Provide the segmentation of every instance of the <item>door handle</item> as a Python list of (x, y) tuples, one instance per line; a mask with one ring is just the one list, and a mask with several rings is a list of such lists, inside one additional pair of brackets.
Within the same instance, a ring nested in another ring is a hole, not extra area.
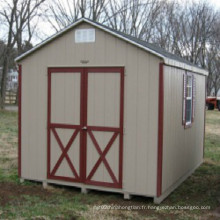
[(83, 130), (87, 130), (87, 127), (85, 126), (81, 129)]

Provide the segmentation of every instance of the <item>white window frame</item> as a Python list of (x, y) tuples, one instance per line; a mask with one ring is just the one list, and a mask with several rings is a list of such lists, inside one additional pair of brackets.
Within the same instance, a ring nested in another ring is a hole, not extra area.
[[(183, 107), (182, 120), (184, 128), (188, 128), (191, 127), (193, 122), (194, 122), (195, 114), (195, 102), (196, 96), (195, 92), (196, 88), (195, 74), (187, 71), (185, 71), (183, 77)], [(187, 103), (189, 99), (191, 102), (190, 116), (190, 120), (187, 121), (188, 118), (189, 120), (189, 117), (187, 117)], [(188, 77), (191, 77), (191, 85), (189, 85), (187, 84), (188, 80)], [(190, 89), (189, 91), (190, 95), (191, 96), (187, 96), (188, 90), (189, 87)]]
[[(186, 126), (189, 126), (192, 122), (193, 105), (193, 89), (192, 91), (193, 85), (193, 78), (191, 74), (187, 74), (186, 77), (186, 98), (185, 109), (187, 109), (187, 101), (190, 100), (191, 100), (191, 104), (190, 115), (190, 119), (191, 120), (187, 121), (187, 115), (185, 112), (185, 116)], [(191, 85), (188, 85), (188, 80), (189, 76), (191, 79)], [(188, 88), (190, 88), (190, 92), (191, 96), (187, 96)]]

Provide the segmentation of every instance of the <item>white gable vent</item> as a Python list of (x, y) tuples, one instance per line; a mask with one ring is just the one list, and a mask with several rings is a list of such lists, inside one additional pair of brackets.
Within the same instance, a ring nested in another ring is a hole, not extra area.
[(75, 32), (75, 43), (84, 43), (95, 42), (95, 29), (76, 29)]

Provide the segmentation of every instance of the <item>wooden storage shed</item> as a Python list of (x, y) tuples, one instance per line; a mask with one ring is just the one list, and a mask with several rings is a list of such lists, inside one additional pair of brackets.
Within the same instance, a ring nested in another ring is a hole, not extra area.
[(108, 191), (122, 193), (127, 199), (132, 195), (139, 195), (154, 198), (154, 203), (159, 203), (191, 174), (203, 161), (205, 110), (205, 90), (207, 71), (195, 66), (188, 62), (153, 45), (116, 31), (100, 24), (83, 18), (68, 27), (15, 59), (19, 66), (20, 95), (19, 108), (19, 173), (21, 180), (34, 180), (43, 182), (44, 186), (50, 183), (79, 187), (85, 192), (89, 189)]

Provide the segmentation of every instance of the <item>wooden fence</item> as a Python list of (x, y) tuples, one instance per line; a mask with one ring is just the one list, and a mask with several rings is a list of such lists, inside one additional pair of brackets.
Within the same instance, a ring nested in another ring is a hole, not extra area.
[(14, 91), (10, 90), (6, 90), (5, 100), (5, 104), (13, 105), (17, 104), (17, 93)]

